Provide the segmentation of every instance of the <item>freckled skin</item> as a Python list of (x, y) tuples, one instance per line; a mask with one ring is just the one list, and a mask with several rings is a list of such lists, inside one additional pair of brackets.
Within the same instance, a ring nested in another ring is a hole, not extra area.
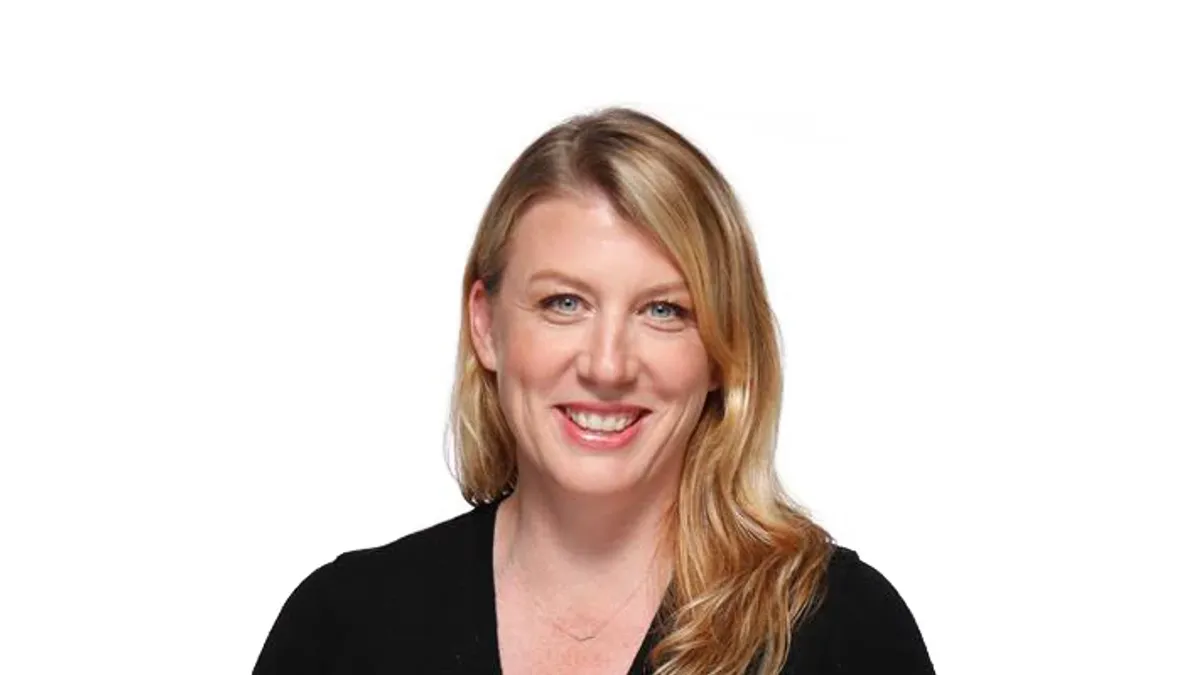
[[(691, 315), (692, 302), (678, 269), (654, 241), (620, 218), (601, 197), (562, 197), (540, 202), (529, 209), (515, 226), (500, 292), (490, 303), (478, 282), (471, 295), (473, 340), (482, 365), (497, 373), (501, 404), (518, 441), (518, 459), (522, 481), (547, 482), (569, 493), (594, 496), (665, 491), (678, 479), (684, 446), (699, 416), (707, 393), (716, 386), (706, 353)], [(553, 406), (570, 401), (614, 401), (642, 406), (652, 411), (631, 446), (609, 452), (583, 449), (571, 443), (563, 433)], [(548, 275), (553, 270), (573, 280)]]

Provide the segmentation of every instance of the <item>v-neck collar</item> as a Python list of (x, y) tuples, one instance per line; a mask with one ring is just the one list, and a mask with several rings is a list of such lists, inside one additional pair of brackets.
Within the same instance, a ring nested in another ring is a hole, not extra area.
[[(498, 638), (498, 626), (493, 558), (496, 515), (503, 498), (494, 502), (475, 507), (474, 519), (476, 524), (475, 536), (477, 568), (477, 591), (484, 599), (485, 611), (481, 617), (479, 640), (481, 665), (489, 672), (502, 674)], [(649, 672), (648, 662), (649, 654), (659, 637), (659, 630), (664, 618), (661, 604), (626, 675), (642, 675)]]

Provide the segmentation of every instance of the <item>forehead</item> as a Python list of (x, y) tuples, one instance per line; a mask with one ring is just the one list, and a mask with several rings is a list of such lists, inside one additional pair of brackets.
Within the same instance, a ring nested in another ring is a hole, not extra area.
[(510, 241), (508, 267), (511, 274), (526, 277), (549, 268), (575, 275), (606, 281), (623, 280), (650, 284), (682, 280), (682, 276), (665, 250), (647, 233), (622, 218), (604, 198), (596, 196), (563, 196), (541, 200), (529, 208), (518, 221)]

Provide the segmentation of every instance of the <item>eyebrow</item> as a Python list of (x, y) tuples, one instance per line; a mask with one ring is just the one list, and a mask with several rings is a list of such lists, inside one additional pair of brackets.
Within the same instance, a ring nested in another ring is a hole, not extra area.
[[(562, 271), (551, 269), (544, 269), (536, 272), (530, 276), (528, 282), (532, 284), (539, 281), (556, 281), (573, 287), (593, 295), (597, 294), (594, 288), (585, 281)], [(685, 282), (681, 280), (677, 280), (653, 285), (639, 292), (639, 297), (645, 297), (665, 294), (673, 292), (687, 292), (688, 288)]]

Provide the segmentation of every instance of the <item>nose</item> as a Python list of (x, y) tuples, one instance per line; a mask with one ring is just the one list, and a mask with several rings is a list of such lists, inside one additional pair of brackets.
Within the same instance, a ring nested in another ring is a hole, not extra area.
[(636, 380), (638, 365), (634, 347), (631, 343), (633, 338), (625, 317), (621, 316), (607, 316), (598, 314), (590, 324), (585, 343), (580, 350), (577, 362), (578, 371), (581, 378), (595, 385), (607, 388), (623, 388)]

